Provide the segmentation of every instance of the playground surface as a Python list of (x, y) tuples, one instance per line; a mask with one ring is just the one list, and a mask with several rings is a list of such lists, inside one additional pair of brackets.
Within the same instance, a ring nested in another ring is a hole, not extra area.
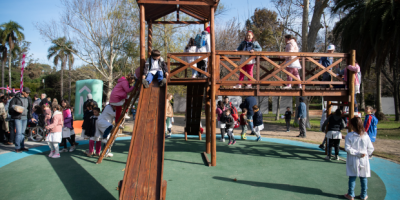
[[(234, 146), (229, 146), (225, 143), (217, 142), (217, 155), (218, 163), (216, 167), (205, 167), (205, 161), (200, 153), (204, 151), (205, 142), (190, 137), (187, 142), (179, 135), (173, 135), (173, 138), (166, 140), (165, 147), (164, 172), (164, 179), (168, 181), (167, 199), (264, 199), (268, 198), (279, 199), (341, 199), (347, 190), (346, 164), (342, 161), (326, 161), (322, 152), (313, 145), (301, 142), (278, 139), (265, 138), (263, 142), (255, 142), (251, 136), (248, 141), (238, 140)], [(47, 157), (48, 149), (47, 145), (33, 148), (27, 153), (17, 154), (12, 152), (0, 154), (0, 168), (2, 199), (118, 199), (117, 184), (123, 177), (130, 141), (130, 137), (118, 138), (113, 148), (114, 157), (105, 159), (102, 164), (96, 165), (97, 157), (86, 157), (82, 152), (88, 148), (87, 141), (81, 141), (76, 151), (72, 153), (62, 153), (61, 159), (51, 159)], [(399, 194), (400, 185), (398, 181), (400, 165), (378, 158), (371, 159), (372, 177), (368, 179), (368, 194), (371, 199), (396, 199)], [(360, 184), (357, 180), (356, 194), (360, 194)], [(341, 152), (340, 156), (345, 157), (345, 152)]]

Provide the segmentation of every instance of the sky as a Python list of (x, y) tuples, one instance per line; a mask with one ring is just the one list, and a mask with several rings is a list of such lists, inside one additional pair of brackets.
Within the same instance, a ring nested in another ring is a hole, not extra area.
[[(33, 59), (38, 59), (38, 62), (52, 65), (51, 61), (47, 60), (47, 51), (51, 44), (50, 42), (46, 42), (37, 29), (36, 29), (34, 24), (42, 22), (47, 22), (53, 19), (59, 19), (62, 8), (59, 0), (21, 0), (9, 1), (1, 0), (0, 7), (5, 8), (17, 8), (17, 12), (15, 9), (3, 9), (0, 13), (0, 24), (8, 22), (11, 20), (17, 22), (24, 28), (23, 32), (25, 36), (25, 40), (31, 42), (30, 50), (29, 54), (33, 54)], [(236, 17), (242, 22), (249, 17), (255, 8), (266, 7), (273, 8), (269, 0), (220, 0), (227, 6), (228, 10), (224, 15), (217, 18), (215, 23), (217, 25), (234, 17)], [(82, 65), (83, 61), (76, 60), (75, 67)]]

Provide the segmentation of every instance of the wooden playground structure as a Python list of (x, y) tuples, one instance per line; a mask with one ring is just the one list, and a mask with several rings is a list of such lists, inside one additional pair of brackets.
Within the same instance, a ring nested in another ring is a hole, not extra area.
[[(142, 75), (146, 60), (146, 21), (147, 23), (147, 56), (149, 56), (152, 49), (152, 26), (159, 24), (204, 24), (204, 28), (210, 26), (211, 52), (205, 53), (169, 53), (166, 60), (169, 73), (167, 85), (161, 89), (155, 81), (145, 90), (141, 84), (137, 84), (123, 110), (127, 108), (133, 100), (139, 99), (139, 103), (123, 181), (119, 185), (120, 199), (165, 199), (167, 182), (163, 178), (163, 169), (165, 134), (165, 105), (168, 85), (187, 85), (187, 106), (185, 135), (199, 135), (200, 139), (199, 129), (202, 109), (205, 105), (206, 125), (205, 123), (206, 141), (205, 154), (211, 154), (210, 166), (216, 166), (217, 162), (216, 147), (216, 96), (324, 96), (328, 110), (327, 114), (331, 112), (332, 105), (331, 101), (349, 102), (349, 117), (354, 117), (354, 72), (348, 71), (349, 78), (347, 82), (330, 70), (342, 62), (355, 66), (355, 50), (348, 53), (332, 53), (334, 54), (300, 52), (296, 53), (278, 52), (267, 52), (221, 51), (215, 49), (215, 27), (214, 14), (220, 0), (137, 0), (140, 10), (140, 67)], [(300, 80), (287, 71), (286, 67), (296, 60), (302, 62), (302, 69), (298, 71), (302, 79)], [(255, 78), (245, 72), (242, 67), (255, 58)], [(333, 57), (337, 60), (327, 68), (318, 63), (319, 57)], [(193, 66), (194, 64), (208, 57), (208, 70), (204, 71)], [(199, 21), (179, 21), (179, 12), (185, 13)], [(162, 17), (176, 12), (176, 21), (157, 21)], [(321, 82), (317, 79), (325, 72), (329, 72), (333, 80)], [(240, 83), (253, 85), (251, 89), (235, 89), (230, 87)], [(190, 78), (191, 69), (203, 74), (206, 78)], [(283, 89), (278, 86), (302, 84), (303, 88)], [(105, 153), (113, 141), (109, 140), (97, 163), (101, 163)], [(298, 56), (287, 63), (278, 56)], [(194, 56), (199, 58), (188, 64), (183, 57)], [(239, 72), (243, 73), (248, 79), (247, 81), (238, 81)], [(247, 61), (240, 63), (240, 56), (248, 56)], [(285, 81), (286, 76), (291, 76), (294, 81)], [(123, 116), (116, 123), (115, 128), (121, 124)], [(117, 133), (117, 127), (112, 132), (111, 139)], [(344, 88), (333, 88), (339, 84)], [(321, 89), (320, 85), (329, 85)]]

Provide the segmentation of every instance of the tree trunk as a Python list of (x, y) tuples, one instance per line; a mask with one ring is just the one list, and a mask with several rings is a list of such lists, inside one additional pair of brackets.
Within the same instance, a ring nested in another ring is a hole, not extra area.
[[(2, 87), (5, 88), (5, 81), (4, 77), (5, 65), (5, 61), (2, 60)], [(4, 94), (5, 92), (4, 88), (3, 90), (2, 90)]]
[(61, 81), (60, 87), (62, 88), (60, 88), (61, 102), (63, 99), (63, 88), (64, 90), (63, 85), (64, 85), (63, 82), (63, 77), (64, 71), (66, 64), (66, 58), (62, 58), (61, 73), (60, 81)]
[(307, 52), (307, 48), (308, 30), (308, 25), (309, 7), (309, 0), (303, 0), (303, 8), (302, 25), (302, 52)]
[(281, 97), (280, 95), (277, 99), (277, 110), (275, 120), (278, 121), (279, 120), (280, 112), (280, 107)]
[(12, 81), (11, 76), (11, 64), (12, 54), (11, 53), (12, 49), (10, 49), (9, 60), (9, 64), (8, 62), (9, 66), (9, 86), (11, 90), (12, 88), (11, 79)]
[(106, 102), (109, 102), (110, 101), (110, 97), (113, 87), (113, 80), (111, 77), (108, 81), (108, 83), (106, 91)]
[(400, 117), (399, 102), (399, 90), (397, 82), (397, 71), (398, 63), (397, 61), (397, 66), (393, 66), (393, 82), (394, 90), (393, 94), (394, 98), (395, 112), (395, 121), (400, 121)]
[(69, 79), (69, 91), (68, 96), (68, 100), (71, 104), (71, 64), (69, 64), (69, 69), (68, 73)]
[(365, 110), (365, 100), (364, 85), (364, 81), (362, 77), (362, 81), (360, 87), (360, 91), (361, 89), (360, 94), (360, 106), (362, 110)]
[(376, 103), (375, 101), (376, 111), (377, 113), (382, 112), (381, 94), (381, 71), (379, 67), (377, 65), (376, 67)]
[(309, 98), (311, 97), (304, 98), (305, 102), (304, 102), (306, 105), (307, 116), (306, 123), (306, 128), (311, 128), (310, 119), (309, 111), (309, 107), (311, 100)]
[[(320, 29), (324, 27), (322, 26), (321, 21), (321, 17), (325, 8), (327, 7), (328, 1), (329, 0), (316, 0), (315, 3), (314, 10), (310, 26), (308, 35), (307, 36), (307, 50), (311, 52), (313, 52), (317, 36)], [(304, 15), (303, 13), (303, 17), (304, 19)], [(304, 39), (304, 34), (303, 37)]]

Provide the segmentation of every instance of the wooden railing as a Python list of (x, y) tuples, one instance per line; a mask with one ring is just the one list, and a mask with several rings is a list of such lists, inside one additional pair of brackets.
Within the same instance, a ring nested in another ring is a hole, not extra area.
[[(178, 80), (183, 78), (186, 79), (190, 77), (191, 77), (191, 70), (188, 71), (188, 69), (192, 69), (197, 71), (199, 73), (204, 75), (205, 77), (210, 78), (211, 74), (196, 67), (193, 65), (205, 59), (210, 57), (210, 53), (169, 53), (167, 56), (167, 60), (168, 70), (170, 71), (169, 80)], [(189, 64), (186, 60), (187, 57), (195, 57), (195, 60)], [(177, 62), (171, 62), (171, 60), (175, 61)]]
[[(224, 86), (230, 86), (238, 84), (252, 84), (258, 86), (266, 86), (270, 85), (277, 86), (301, 84), (306, 85), (344, 85), (348, 84), (342, 78), (332, 71), (329, 69), (331, 69), (347, 59), (349, 55), (344, 53), (334, 53), (330, 54), (326, 53), (299, 53), (277, 52), (256, 52), (252, 53), (248, 52), (222, 51), (217, 51), (216, 56), (216, 80), (216, 84)], [(299, 69), (299, 73), (301, 80), (296, 77), (287, 71), (287, 67), (298, 59), (303, 67)], [(254, 59), (255, 59), (254, 69), (255, 73), (253, 78), (241, 68)], [(334, 57), (336, 61), (334, 61), (330, 66), (325, 67), (318, 63), (319, 57)], [(325, 72), (327, 72), (332, 76), (331, 81), (321, 81), (317, 79)], [(287, 62), (279, 56), (298, 56), (288, 62)], [(248, 80), (239, 81), (239, 72), (243, 73)], [(241, 62), (240, 56), (248, 56), (247, 61)], [(286, 80), (286, 76), (291, 76), (293, 80), (289, 81)]]

